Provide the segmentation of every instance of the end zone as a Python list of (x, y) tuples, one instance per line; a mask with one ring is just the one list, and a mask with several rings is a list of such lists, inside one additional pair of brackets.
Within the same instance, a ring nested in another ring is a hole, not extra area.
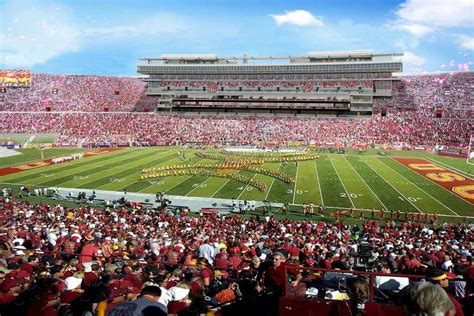
[(455, 194), (459, 197), (472, 204), (474, 204), (474, 181), (448, 169), (435, 164), (425, 159), (394, 157), (393, 159), (399, 162), (415, 172), (427, 178), (438, 185)]
[[(55, 158), (51, 158), (46, 160), (20, 165), (3, 168), (0, 169), (0, 176), (2, 176), (20, 172), (32, 169), (48, 166), (54, 164), (53, 159)], [(84, 158), (107, 153), (121, 149), (122, 148), (103, 148), (84, 153)]]

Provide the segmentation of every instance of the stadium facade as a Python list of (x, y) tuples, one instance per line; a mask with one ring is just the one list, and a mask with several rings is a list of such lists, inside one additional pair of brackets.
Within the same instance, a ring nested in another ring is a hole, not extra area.
[(310, 52), (303, 56), (280, 55), (276, 56), (260, 56), (220, 57), (214, 54), (163, 54), (158, 58), (141, 58), (137, 70), (147, 84), (147, 95), (157, 97), (157, 111), (166, 112), (190, 112), (241, 113), (315, 115), (322, 116), (364, 116), (371, 115), (375, 98), (392, 98), (392, 82), (401, 79), (395, 74), (403, 72), (403, 65), (400, 59), (401, 53), (391, 53), (375, 54), (368, 50), (340, 51)]

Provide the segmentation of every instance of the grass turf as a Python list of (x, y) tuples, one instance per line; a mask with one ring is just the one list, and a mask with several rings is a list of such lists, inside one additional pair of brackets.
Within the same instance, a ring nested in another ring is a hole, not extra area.
[[(0, 182), (11, 184), (23, 184), (35, 186), (66, 187), (152, 193), (163, 191), (167, 194), (231, 199), (232, 198), (276, 202), (287, 202), (291, 204), (290, 210), (296, 217), (302, 213), (301, 205), (307, 203), (322, 204), (328, 209), (346, 209), (350, 208), (377, 209), (383, 208), (406, 211), (436, 212), (441, 215), (453, 217), (474, 216), (474, 205), (460, 198), (390, 158), (391, 155), (403, 153), (427, 159), (465, 175), (471, 174), (472, 166), (459, 159), (438, 156), (417, 152), (388, 152), (388, 156), (378, 156), (375, 151), (362, 154), (351, 153), (346, 155), (321, 153), (320, 158), (315, 160), (281, 163), (282, 162), (264, 163), (262, 167), (285, 173), (295, 178), (295, 183), (291, 184), (268, 176), (243, 170), (232, 171), (263, 182), (268, 186), (264, 191), (231, 179), (191, 175), (138, 180), (141, 169), (157, 166), (168, 166), (183, 163), (213, 162), (211, 160), (197, 157), (193, 150), (186, 150), (187, 162), (178, 156), (179, 147), (159, 147), (155, 148), (129, 148), (76, 161), (29, 170), (0, 177)], [(39, 151), (27, 150), (28, 156), (25, 161), (38, 160)], [(45, 150), (45, 158), (66, 153), (59, 150)], [(0, 165), (4, 166), (12, 164), (14, 157), (0, 159)]]

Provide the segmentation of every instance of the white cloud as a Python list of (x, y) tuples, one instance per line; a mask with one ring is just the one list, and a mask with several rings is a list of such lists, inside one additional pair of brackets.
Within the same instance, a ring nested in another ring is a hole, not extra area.
[(424, 65), (426, 61), (424, 58), (417, 55), (412, 52), (408, 51), (405, 51), (403, 54), (402, 61), (410, 67), (411, 66), (416, 66), (418, 67)]
[(465, 27), (469, 28), (472, 27), (473, 15), (473, 5), (472, 0), (453, 0), (449, 1), (443, 0), (407, 0), (401, 4), (396, 12), (398, 18), (394, 25), (395, 27), (406, 31), (417, 37), (421, 37), (433, 31), (441, 29)]
[(285, 14), (278, 15), (276, 14), (270, 14), (270, 15), (278, 25), (287, 24), (291, 24), (299, 26), (325, 26), (321, 18), (315, 16), (309, 12), (305, 10), (296, 10), (292, 11), (285, 11)]
[(401, 24), (397, 25), (397, 28), (404, 30), (410, 33), (416, 37), (422, 37), (427, 34), (432, 32), (434, 30), (430, 27), (425, 25), (412, 23), (413, 24)]
[[(460, 46), (465, 49), (473, 50), (474, 52), (474, 37), (472, 36), (461, 36), (460, 39)], [(464, 54), (465, 57), (469, 56), (467, 55), (469, 54)]]
[(453, 0), (449, 1), (443, 0), (408, 0), (401, 4), (399, 9), (396, 13), (401, 19), (412, 23), (423, 24), (427, 26), (442, 27), (468, 27), (472, 26), (473, 12), (473, 5), (472, 0)]
[(0, 9), (2, 13), (2, 25), (10, 25), (13, 27), (3, 28), (0, 38), (2, 38), (2, 44), (0, 47), (0, 64), (4, 67), (10, 68), (19, 67), (31, 67), (35, 65), (44, 63), (53, 58), (62, 54), (77, 51), (80, 47), (80, 31), (73, 21), (71, 13), (66, 7), (58, 6), (36, 5), (39, 3), (31, 2), (28, 3), (12, 1), (1, 6)]

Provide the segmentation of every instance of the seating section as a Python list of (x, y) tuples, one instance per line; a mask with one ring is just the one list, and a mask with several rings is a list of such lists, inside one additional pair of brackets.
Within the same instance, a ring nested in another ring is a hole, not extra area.
[(243, 145), (255, 144), (260, 141), (280, 142), (304, 140), (308, 144), (323, 144), (328, 143), (343, 144), (343, 142), (373, 144), (407, 144), (413, 146), (429, 146), (441, 145), (467, 153), (471, 131), (471, 121), (466, 119), (446, 118), (439, 119), (419, 116), (413, 111), (412, 115), (384, 117), (375, 116), (371, 119), (358, 119), (279, 117), (237, 117), (215, 116), (199, 117), (172, 115), (157, 115), (153, 113), (16, 113), (0, 112), (0, 124), (2, 133), (30, 133), (33, 125), (38, 133), (59, 133), (58, 143), (76, 144), (105, 142), (114, 143), (147, 141), (157, 144), (168, 144), (194, 142), (209, 145), (231, 142)]

